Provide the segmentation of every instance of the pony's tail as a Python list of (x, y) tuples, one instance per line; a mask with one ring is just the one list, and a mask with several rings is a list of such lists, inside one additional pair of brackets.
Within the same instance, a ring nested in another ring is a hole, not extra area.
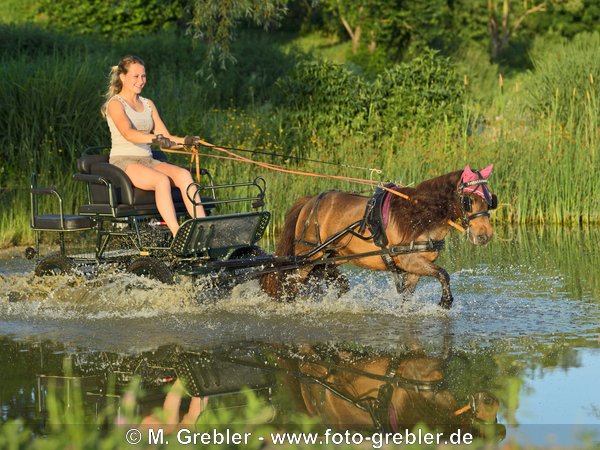
[[(276, 256), (294, 256), (296, 224), (302, 209), (311, 197), (307, 196), (297, 200), (287, 213), (282, 231), (277, 242), (275, 253)], [(260, 285), (264, 292), (273, 297), (281, 298), (283, 283), (287, 275), (287, 271), (273, 272), (262, 275), (260, 279)]]

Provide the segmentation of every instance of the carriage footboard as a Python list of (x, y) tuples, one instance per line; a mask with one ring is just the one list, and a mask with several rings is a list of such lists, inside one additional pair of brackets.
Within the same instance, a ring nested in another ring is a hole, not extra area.
[(260, 240), (265, 231), (270, 219), (270, 213), (266, 211), (224, 215), (188, 220), (182, 224), (171, 246), (171, 252), (177, 257), (188, 257), (207, 256), (211, 258), (221, 257), (236, 248), (252, 246)]

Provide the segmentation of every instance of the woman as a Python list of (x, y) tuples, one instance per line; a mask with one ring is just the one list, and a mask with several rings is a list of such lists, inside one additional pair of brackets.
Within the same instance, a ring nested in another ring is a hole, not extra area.
[(153, 159), (150, 144), (158, 144), (162, 149), (191, 142), (191, 137), (182, 138), (171, 135), (161, 119), (153, 102), (140, 95), (146, 83), (145, 63), (136, 56), (129, 55), (122, 58), (117, 66), (112, 67), (109, 85), (102, 111), (107, 120), (111, 135), (111, 145), (110, 162), (126, 172), (134, 186), (141, 189), (154, 191), (158, 211), (174, 237), (179, 228), (171, 192), (172, 184), (180, 189), (187, 210), (191, 217), (205, 217), (204, 208), (199, 204), (195, 206), (186, 193), (187, 187), (194, 181), (189, 171), (180, 167)]

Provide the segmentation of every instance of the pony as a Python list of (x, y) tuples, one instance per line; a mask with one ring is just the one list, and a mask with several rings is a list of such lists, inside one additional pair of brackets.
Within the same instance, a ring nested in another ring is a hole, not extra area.
[[(475, 245), (486, 245), (493, 235), (489, 211), (497, 207), (497, 198), (487, 187), (493, 164), (479, 171), (473, 170), (467, 165), (464, 170), (456, 171), (424, 181), (413, 188), (409, 187), (386, 186), (380, 220), (367, 220), (374, 210), (372, 198), (354, 193), (339, 191), (328, 191), (316, 196), (299, 198), (287, 213), (282, 231), (276, 244), (275, 256), (300, 258), (316, 264), (304, 264), (292, 270), (275, 271), (262, 275), (260, 281), (262, 289), (269, 295), (278, 299), (291, 300), (311, 273), (315, 276), (324, 276), (327, 281), (339, 285), (342, 291), (348, 288), (347, 280), (336, 267), (347, 259), (358, 267), (374, 270), (390, 270), (394, 276), (397, 291), (406, 299), (413, 293), (420, 278), (424, 276), (435, 277), (440, 283), (443, 291), (439, 305), (449, 310), (453, 301), (447, 271), (434, 263), (453, 222), (461, 219), (468, 239)], [(319, 262), (334, 262), (316, 268)]]
[(321, 419), (326, 425), (339, 430), (379, 431), (398, 433), (421, 424), (449, 434), (459, 429), (475, 436), (503, 438), (505, 434), (505, 427), (497, 422), (499, 400), (488, 391), (478, 391), (468, 396), (467, 404), (462, 406), (450, 390), (445, 378), (445, 358), (429, 357), (423, 351), (413, 350), (403, 355), (378, 354), (372, 355), (357, 354), (353, 351), (330, 350), (324, 355), (320, 349), (309, 345), (301, 345), (294, 358), (279, 359), (278, 364), (289, 373), (283, 380), (297, 411)]

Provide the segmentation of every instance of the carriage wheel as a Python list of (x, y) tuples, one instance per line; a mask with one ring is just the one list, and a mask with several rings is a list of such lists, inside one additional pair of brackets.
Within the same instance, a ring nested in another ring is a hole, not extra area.
[[(253, 257), (266, 255), (266, 253), (263, 249), (258, 246), (253, 246), (249, 247), (245, 247), (239, 248), (232, 252), (228, 259), (229, 260), (236, 260)], [(251, 272), (254, 268), (247, 268), (240, 267), (236, 268), (228, 268), (224, 271), (230, 276), (243, 276), (246, 274)]]
[(59, 253), (55, 253), (47, 256), (38, 262), (34, 271), (36, 276), (49, 276), (64, 275), (72, 272), (74, 268), (72, 261)]
[[(222, 291), (230, 291), (237, 283), (239, 278), (246, 282), (246, 276), (252, 272), (255, 268), (239, 267), (230, 267), (225, 269), (220, 273), (221, 277), (217, 277), (219, 285)], [(266, 254), (263, 249), (257, 246), (247, 247), (239, 248), (232, 252), (228, 259), (229, 260), (238, 260), (257, 256), (261, 256)]]
[[(202, 288), (196, 291), (196, 298), (199, 304), (204, 304), (210, 301), (214, 301), (228, 296), (237, 282), (236, 278), (242, 277), (248, 272), (252, 270), (251, 268), (238, 267), (236, 268), (226, 268), (216, 274), (214, 278), (207, 278), (203, 279)], [(234, 260), (264, 255), (267, 254), (260, 247), (256, 246), (235, 249), (228, 258), (228, 260)]]
[(149, 257), (143, 257), (134, 261), (127, 267), (126, 271), (138, 276), (142, 276), (159, 281), (166, 284), (172, 284), (174, 283), (172, 271), (161, 261), (155, 258)]

